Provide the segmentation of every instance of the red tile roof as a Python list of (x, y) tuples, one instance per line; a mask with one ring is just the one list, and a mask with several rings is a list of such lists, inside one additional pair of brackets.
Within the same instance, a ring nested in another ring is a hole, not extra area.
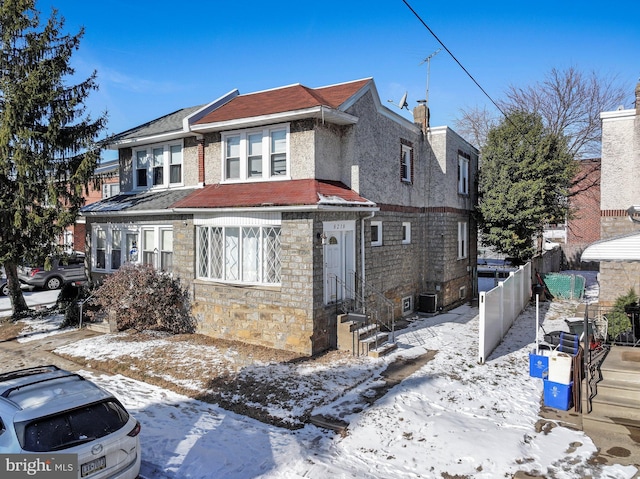
[(195, 122), (195, 124), (199, 125), (286, 112), (322, 106), (326, 106), (336, 109), (372, 80), (370, 78), (361, 80), (313, 89), (299, 84), (266, 91), (238, 96)]
[(222, 184), (208, 185), (173, 204), (170, 208), (222, 208), (245, 207), (278, 206), (311, 206), (321, 204), (325, 204), (374, 206), (374, 204), (347, 187), (342, 182), (310, 179), (296, 180), (230, 184)]

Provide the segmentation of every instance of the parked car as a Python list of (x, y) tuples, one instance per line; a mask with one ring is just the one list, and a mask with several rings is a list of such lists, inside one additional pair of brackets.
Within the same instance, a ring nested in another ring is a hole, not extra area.
[(64, 284), (77, 281), (80, 282), (87, 282), (84, 263), (85, 258), (83, 254), (73, 254), (59, 258), (51, 258), (52, 265), (48, 271), (44, 266), (38, 266), (22, 265), (18, 267), (18, 276), (20, 281), (32, 287), (37, 287), (51, 290), (61, 288)]
[(7, 279), (3, 274), (0, 278), (0, 296), (8, 296), (9, 294), (9, 290), (7, 282)]
[(77, 454), (78, 477), (89, 477), (93, 479), (133, 479), (138, 476), (141, 462), (141, 454), (139, 437), (140, 425), (113, 395), (80, 375), (51, 365), (28, 368), (0, 374), (0, 454), (51, 453)]

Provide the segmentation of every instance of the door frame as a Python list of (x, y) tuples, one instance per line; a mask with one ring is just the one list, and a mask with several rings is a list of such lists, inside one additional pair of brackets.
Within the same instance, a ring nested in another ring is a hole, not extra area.
[[(356, 248), (355, 234), (356, 230), (356, 220), (346, 220), (344, 221), (333, 221), (323, 222), (323, 300), (325, 305), (348, 298), (352, 297), (355, 290), (355, 284), (350, 284), (348, 289), (346, 285), (354, 282), (353, 272), (355, 272)], [(338, 267), (341, 284), (340, 290), (336, 292), (336, 297), (332, 300), (332, 290), (329, 285), (328, 262), (327, 264), (328, 254), (327, 250), (332, 236), (336, 238), (340, 247), (339, 256), (340, 263)]]

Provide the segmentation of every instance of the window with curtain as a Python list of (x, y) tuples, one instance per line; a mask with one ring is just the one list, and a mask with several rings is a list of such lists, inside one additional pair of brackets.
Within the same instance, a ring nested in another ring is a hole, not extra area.
[(197, 269), (199, 277), (214, 280), (255, 284), (279, 284), (281, 267), (280, 260), (280, 227), (272, 226), (259, 226), (243, 227), (227, 226), (223, 227), (215, 226), (198, 226), (197, 231)]
[(173, 269), (172, 263), (173, 257), (173, 231), (169, 229), (160, 229), (160, 268), (162, 271), (171, 272)]
[(173, 229), (166, 225), (156, 225), (134, 226), (130, 224), (113, 224), (94, 225), (92, 231), (93, 269), (109, 272), (118, 270), (122, 264), (128, 262), (149, 264), (163, 271), (171, 271), (173, 255)]
[(149, 265), (156, 266), (155, 255), (156, 248), (155, 237), (155, 231), (152, 229), (143, 229), (142, 234), (142, 262)]
[(154, 148), (152, 153), (153, 163), (153, 174), (152, 172), (153, 180), (153, 186), (164, 185), (164, 148), (160, 147), (158, 148)]

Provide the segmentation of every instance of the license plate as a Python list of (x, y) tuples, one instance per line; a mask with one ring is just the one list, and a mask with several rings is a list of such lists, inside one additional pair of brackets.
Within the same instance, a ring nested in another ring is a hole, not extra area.
[(95, 472), (106, 468), (106, 456), (101, 457), (88, 462), (81, 465), (81, 477), (87, 476)]

